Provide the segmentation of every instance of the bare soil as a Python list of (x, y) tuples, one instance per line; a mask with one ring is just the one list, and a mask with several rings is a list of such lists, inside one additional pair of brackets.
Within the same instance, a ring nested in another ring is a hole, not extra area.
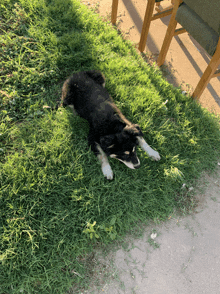
[[(210, 60), (210, 56), (206, 52), (187, 32), (173, 38), (170, 48), (167, 55), (165, 63), (161, 68), (164, 75), (168, 81), (176, 87), (181, 86), (182, 89), (192, 95), (192, 93), (198, 83)], [(117, 21), (116, 25), (121, 32), (124, 38), (128, 39), (134, 43), (134, 46), (138, 47), (144, 17), (147, 3), (147, 0), (120, 0), (118, 6)], [(146, 61), (151, 64), (156, 61), (160, 51), (169, 21), (170, 16), (168, 16), (151, 22), (150, 29), (147, 40), (146, 47), (144, 52)], [(202, 106), (206, 108), (211, 112), (220, 114), (220, 77), (212, 78), (199, 100)], [(94, 9), (104, 20), (111, 21), (111, 14), (112, 0), (90, 0), (86, 1), (82, 0), (80, 1), (92, 9)], [(160, 8), (167, 8), (171, 3), (165, 0), (161, 4)]]

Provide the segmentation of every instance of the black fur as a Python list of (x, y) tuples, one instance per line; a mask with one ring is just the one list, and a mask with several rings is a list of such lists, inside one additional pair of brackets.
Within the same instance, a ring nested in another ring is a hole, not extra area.
[(92, 70), (94, 71), (88, 71), (75, 73), (69, 78), (65, 82), (62, 89), (62, 95), (61, 102), (64, 107), (70, 105), (74, 106), (75, 110), (80, 116), (88, 121), (90, 128), (88, 138), (88, 142), (92, 150), (96, 155), (100, 154), (100, 150), (96, 147), (98, 143), (106, 155), (116, 158), (122, 161), (131, 162), (135, 168), (138, 168), (140, 164), (136, 155), (137, 137), (143, 135), (139, 126), (128, 121), (114, 103), (104, 86), (105, 78), (99, 71)]

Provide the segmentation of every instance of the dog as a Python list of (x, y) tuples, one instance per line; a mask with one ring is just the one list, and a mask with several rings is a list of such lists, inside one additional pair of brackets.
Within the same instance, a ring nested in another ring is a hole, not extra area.
[(75, 73), (65, 81), (62, 88), (61, 105), (64, 107), (68, 106), (72, 108), (74, 113), (87, 120), (89, 124), (88, 144), (100, 162), (103, 175), (109, 180), (113, 180), (113, 172), (109, 163), (108, 157), (117, 159), (122, 162), (128, 167), (132, 169), (136, 169), (140, 167), (140, 162), (136, 153), (136, 149), (138, 145), (154, 160), (159, 161), (160, 157), (159, 153), (151, 148), (143, 138), (143, 134), (140, 128), (137, 124), (132, 124), (120, 111), (113, 101), (105, 87), (105, 79), (101, 72), (94, 70), (79, 72)]

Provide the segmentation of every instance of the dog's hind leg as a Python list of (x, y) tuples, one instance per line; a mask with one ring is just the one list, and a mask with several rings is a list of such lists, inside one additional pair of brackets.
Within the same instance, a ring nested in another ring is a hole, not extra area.
[(106, 155), (102, 149), (99, 144), (96, 144), (97, 149), (99, 153), (98, 152), (97, 157), (101, 164), (101, 168), (104, 176), (109, 180), (112, 180), (113, 178), (113, 172), (110, 165), (108, 161), (108, 159)]
[(142, 149), (144, 151), (153, 159), (157, 161), (161, 159), (159, 153), (151, 148), (144, 139), (143, 137), (138, 136), (137, 138), (139, 145)]

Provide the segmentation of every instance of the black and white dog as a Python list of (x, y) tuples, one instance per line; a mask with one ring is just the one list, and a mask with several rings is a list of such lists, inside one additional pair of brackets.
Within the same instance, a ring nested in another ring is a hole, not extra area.
[(62, 90), (62, 105), (72, 107), (77, 114), (88, 121), (90, 127), (88, 137), (88, 142), (91, 147), (91, 150), (95, 153), (101, 164), (101, 168), (104, 176), (109, 180), (113, 179), (113, 172), (109, 163), (107, 156), (118, 159), (131, 169), (135, 169), (140, 167), (140, 162), (136, 154), (136, 146), (139, 145), (149, 156), (155, 160), (160, 160), (160, 155), (147, 144), (143, 137), (142, 131), (139, 126), (128, 121), (114, 103), (108, 92), (105, 88), (105, 81), (104, 77), (99, 71), (91, 70), (92, 71), (87, 71), (75, 73), (65, 81)]

